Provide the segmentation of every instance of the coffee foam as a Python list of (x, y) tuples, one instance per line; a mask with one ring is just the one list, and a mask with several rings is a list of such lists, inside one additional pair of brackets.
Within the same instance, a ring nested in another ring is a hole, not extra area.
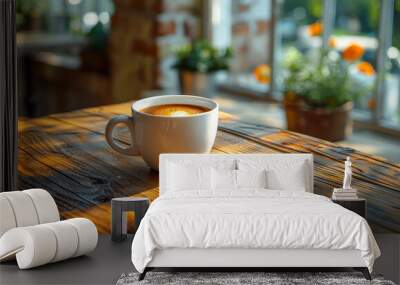
[(192, 105), (184, 104), (165, 104), (167, 105), (162, 105), (152, 106), (142, 109), (141, 112), (142, 112), (154, 115), (163, 116), (180, 117), (194, 115), (202, 113), (209, 111), (209, 109), (201, 106)]

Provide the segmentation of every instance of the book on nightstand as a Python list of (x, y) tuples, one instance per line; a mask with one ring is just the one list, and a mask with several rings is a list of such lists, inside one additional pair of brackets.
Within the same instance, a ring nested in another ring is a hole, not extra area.
[(332, 195), (332, 199), (335, 200), (353, 200), (358, 199), (357, 190), (352, 188), (350, 189), (336, 188), (335, 187)]

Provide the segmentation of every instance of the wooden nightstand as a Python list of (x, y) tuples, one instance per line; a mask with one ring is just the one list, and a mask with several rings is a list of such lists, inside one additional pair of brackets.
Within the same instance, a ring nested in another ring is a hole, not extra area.
[(358, 214), (364, 218), (366, 218), (366, 211), (367, 203), (365, 199), (344, 200), (336, 200), (332, 199), (333, 202), (338, 204), (345, 208), (354, 212)]
[(112, 214), (112, 218), (111, 237), (113, 241), (124, 241), (127, 237), (127, 211), (135, 211), (135, 231), (136, 231), (149, 206), (150, 203), (148, 198), (140, 197), (122, 197), (120, 198), (114, 198), (111, 200)]

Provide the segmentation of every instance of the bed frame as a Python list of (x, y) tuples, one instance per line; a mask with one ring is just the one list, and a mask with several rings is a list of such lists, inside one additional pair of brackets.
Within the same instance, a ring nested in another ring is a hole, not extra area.
[(331, 268), (346, 267), (361, 271), (367, 280), (372, 279), (359, 250), (298, 249), (239, 249), (235, 248), (217, 249), (170, 248), (172, 249), (156, 250), (154, 253), (153, 259), (139, 276), (139, 280), (143, 280), (147, 272), (156, 268), (231, 268), (240, 271), (246, 271), (246, 269), (281, 268), (298, 268)]
[[(346, 267), (361, 271), (367, 280), (371, 280), (371, 276), (359, 250), (301, 249), (269, 249), (211, 248), (207, 249), (185, 248), (170, 248), (170, 249), (155, 250), (153, 258), (144, 271), (139, 276), (139, 280), (143, 280), (147, 272), (156, 268), (230, 268), (236, 271), (246, 271), (246, 269), (285, 268), (317, 268), (341, 268)], [(303, 160), (308, 164), (309, 174), (309, 187), (305, 190), (313, 193), (313, 158), (312, 154), (244, 154), (232, 155), (218, 154), (206, 155), (184, 154), (162, 154), (160, 157), (160, 194), (165, 193), (168, 178), (166, 174), (167, 165), (167, 161), (180, 160), (209, 160), (246, 158), (269, 159), (292, 159)]]

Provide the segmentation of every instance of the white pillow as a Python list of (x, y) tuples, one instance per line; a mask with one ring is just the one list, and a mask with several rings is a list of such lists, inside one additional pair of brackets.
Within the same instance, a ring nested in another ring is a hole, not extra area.
[(266, 170), (240, 170), (216, 169), (214, 167), (212, 171), (213, 175), (213, 190), (229, 190), (233, 191), (242, 188), (267, 188), (267, 181)]
[(273, 190), (305, 191), (311, 187), (310, 172), (311, 171), (306, 162), (302, 160), (286, 159), (279, 159), (270, 160), (256, 159), (238, 159), (238, 170), (255, 170), (266, 169), (267, 173), (267, 188)]
[(175, 164), (178, 165), (182, 165), (185, 167), (212, 167), (218, 169), (237, 169), (236, 166), (236, 160), (232, 159), (211, 159), (208, 157), (203, 157), (205, 158), (197, 159), (188, 159), (190, 158), (182, 159), (174, 159), (167, 162), (167, 168), (171, 165)]
[(267, 172), (264, 168), (264, 170), (236, 170), (237, 182), (237, 187), (240, 188), (267, 188)]
[(191, 190), (208, 189), (212, 189), (212, 178), (211, 167), (203, 166), (187, 166), (179, 164), (171, 163), (168, 170), (169, 175), (168, 180), (168, 191), (184, 191)]
[(219, 169), (213, 168), (212, 171), (212, 181), (213, 183), (212, 188), (215, 190), (222, 190), (220, 189), (229, 190), (236, 190), (237, 186), (236, 177), (236, 170), (228, 169)]
[(305, 173), (304, 167), (305, 167), (304, 163), (299, 163), (292, 165), (289, 171), (282, 169), (271, 169), (267, 170), (267, 185), (268, 189), (278, 190), (297, 191), (301, 191), (306, 192), (307, 179)]

